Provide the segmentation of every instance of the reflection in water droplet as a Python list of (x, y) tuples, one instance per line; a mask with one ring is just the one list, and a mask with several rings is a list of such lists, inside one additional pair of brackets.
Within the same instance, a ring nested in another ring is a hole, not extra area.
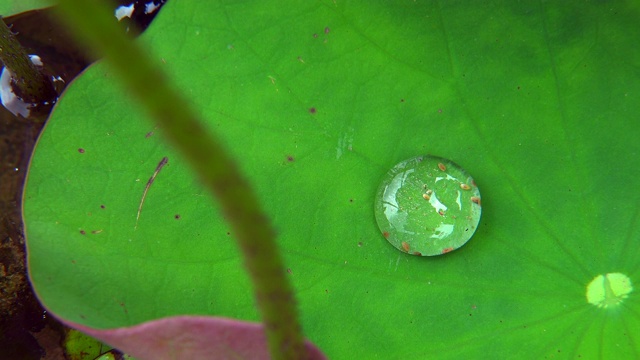
[(443, 158), (431, 156), (419, 156), (399, 163), (387, 173), (378, 189), (375, 206), (375, 216), (379, 227), (385, 238), (400, 251), (415, 255), (427, 256), (440, 255), (454, 250), (464, 245), (473, 235), (478, 225), (481, 214), (481, 204), (479, 190), (470, 175), (455, 163)]

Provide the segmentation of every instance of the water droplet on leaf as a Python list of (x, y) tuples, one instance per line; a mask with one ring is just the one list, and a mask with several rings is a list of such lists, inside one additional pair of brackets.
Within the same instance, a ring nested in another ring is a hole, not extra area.
[(473, 235), (479, 223), (481, 212), (480, 192), (472, 178), (466, 171), (450, 160), (433, 156), (419, 156), (404, 161), (393, 167), (385, 176), (377, 192), (375, 206), (375, 217), (381, 232), (388, 241), (399, 250), (409, 254), (425, 256), (439, 255), (453, 251), (464, 245)]

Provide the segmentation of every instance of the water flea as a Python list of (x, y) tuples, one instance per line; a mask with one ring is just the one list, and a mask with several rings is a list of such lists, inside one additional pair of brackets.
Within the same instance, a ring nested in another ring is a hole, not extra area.
[(227, 232), (226, 235), (229, 236), (230, 234), (230, 232)]
[(517, 89), (520, 90), (522, 88), (519, 86), (517, 86)]
[(154, 132), (152, 131), (148, 132), (145, 136), (145, 138), (151, 138), (149, 137), (153, 136)]
[(313, 36), (314, 38), (318, 38), (318, 34), (316, 33), (314, 33)]
[(349, 201), (351, 203), (355, 202), (354, 201), (354, 199), (350, 198)]
[(374, 212), (377, 224), (384, 238), (393, 246), (400, 251), (418, 256), (434, 256), (448, 253), (462, 247), (474, 234), (481, 218), (480, 193), (478, 187), (467, 184), (474, 184), (472, 177), (463, 169), (452, 161), (437, 156), (418, 156), (398, 163), (385, 174), (379, 186), (375, 197)]
[(292, 162), (295, 160), (293, 156), (289, 155), (287, 157), (287, 161)]
[(629, 295), (633, 291), (633, 287), (630, 278), (624, 274), (620, 273), (609, 273), (596, 276), (587, 286), (586, 297), (588, 302), (600, 308), (614, 308), (621, 304)]
[(289, 268), (287, 268), (287, 273), (291, 274), (292, 272), (293, 271)]
[(86, 233), (86, 231), (82, 230), (78, 231), (81, 233), (79, 234), (85, 235)]
[(400, 99), (400, 102), (404, 103), (405, 101), (405, 99)]
[(316, 109), (315, 107), (311, 107), (310, 109), (309, 107), (309, 113), (314, 114), (318, 111)]
[(79, 147), (78, 152), (82, 154), (83, 153), (85, 153), (85, 149), (81, 148), (80, 149)]
[(100, 204), (100, 208), (102, 209), (105, 209), (106, 207), (106, 206), (102, 204), (101, 206)]
[(177, 220), (178, 220), (182, 217), (178, 214), (177, 214), (173, 217)]
[(94, 230), (90, 232), (93, 234), (98, 234), (104, 231), (101, 229), (99, 230)]
[(324, 33), (327, 34), (330, 32), (330, 28), (327, 26), (326, 28), (325, 26)]

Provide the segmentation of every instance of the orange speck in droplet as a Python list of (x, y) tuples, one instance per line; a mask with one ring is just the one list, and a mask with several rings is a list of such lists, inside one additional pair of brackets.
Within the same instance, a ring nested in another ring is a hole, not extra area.
[(464, 183), (461, 183), (460, 186), (461, 189), (466, 190), (470, 190), (471, 188), (470, 186)]
[(382, 233), (384, 237), (388, 239), (389, 237), (389, 232), (385, 231), (382, 232), (384, 233)]
[(450, 248), (446, 248), (442, 250), (442, 254), (444, 254), (450, 252), (454, 250), (453, 247), (448, 247)]
[(425, 193), (421, 196), (426, 200), (430, 200), (430, 196), (427, 194)]
[(442, 171), (446, 171), (446, 166), (444, 164), (440, 163), (438, 163), (438, 168)]
[(401, 245), (405, 252), (409, 252), (410, 248), (409, 244), (406, 242), (402, 242)]
[(473, 196), (473, 197), (470, 198), (472, 202), (478, 205), (481, 205), (481, 199), (478, 197)]
[(416, 251), (414, 251), (413, 254), (418, 256), (422, 256), (422, 254), (420, 252)]

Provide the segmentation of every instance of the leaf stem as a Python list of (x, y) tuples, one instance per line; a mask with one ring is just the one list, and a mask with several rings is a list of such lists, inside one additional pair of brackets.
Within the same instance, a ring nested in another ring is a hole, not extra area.
[(0, 21), (0, 59), (4, 64), (6, 68), (10, 70), (12, 74), (12, 84), (15, 94), (25, 103), (32, 104), (53, 103), (57, 97), (52, 81), (46, 76), (33, 64), (25, 50), (17, 40), (14, 35), (4, 21)]
[(285, 274), (284, 267), (276, 246), (274, 232), (267, 217), (261, 209), (256, 196), (240, 173), (234, 161), (224, 150), (217, 139), (203, 126), (189, 105), (168, 81), (146, 52), (130, 40), (116, 24), (105, 5), (98, 0), (60, 0), (60, 13), (77, 34), (82, 34), (87, 45), (106, 57), (113, 69), (143, 105), (153, 116), (173, 144), (190, 162), (204, 184), (214, 193), (221, 205), (224, 215), (234, 230), (253, 284), (256, 299), (263, 321), (273, 359), (302, 359), (306, 357), (293, 294)]

